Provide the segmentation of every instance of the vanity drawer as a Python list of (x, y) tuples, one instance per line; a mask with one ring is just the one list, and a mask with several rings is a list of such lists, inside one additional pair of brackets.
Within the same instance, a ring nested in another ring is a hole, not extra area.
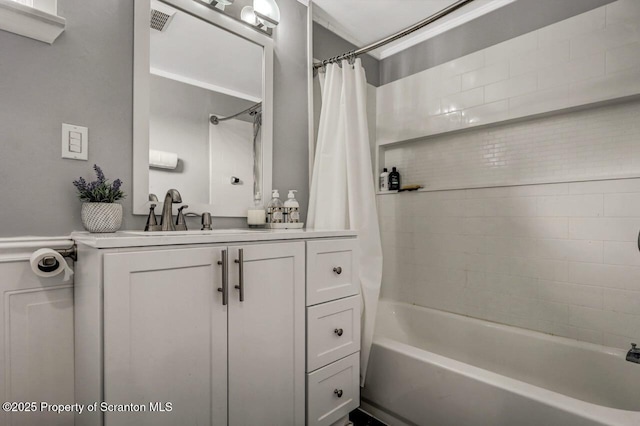
[(307, 375), (307, 395), (308, 399), (307, 410), (307, 425), (328, 426), (335, 422), (359, 406), (359, 351), (349, 356)]
[(307, 306), (313, 305), (337, 299), (359, 294), (359, 283), (357, 265), (357, 247), (355, 239), (312, 241), (307, 242)]
[(307, 308), (307, 371), (310, 372), (360, 350), (360, 295), (355, 295), (347, 298), (325, 303)]

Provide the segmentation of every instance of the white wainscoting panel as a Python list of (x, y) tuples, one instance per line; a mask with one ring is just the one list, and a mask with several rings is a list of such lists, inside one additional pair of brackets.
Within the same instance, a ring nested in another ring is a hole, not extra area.
[[(74, 351), (73, 328), (73, 280), (63, 281), (63, 274), (53, 278), (39, 278), (31, 271), (28, 259), (30, 253), (42, 247), (69, 247), (71, 243), (68, 239), (36, 240), (38, 239), (0, 239), (0, 290), (2, 297), (0, 308), (0, 402), (47, 402), (51, 404), (74, 404)], [(0, 424), (9, 426), (26, 425), (68, 426), (73, 424), (73, 413), (38, 412), (34, 413), (9, 413), (2, 411), (0, 415)]]

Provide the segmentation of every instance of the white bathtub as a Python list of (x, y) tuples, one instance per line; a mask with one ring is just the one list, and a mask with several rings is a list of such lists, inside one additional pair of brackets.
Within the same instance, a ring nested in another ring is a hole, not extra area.
[(363, 407), (393, 424), (441, 426), (450, 425), (530, 426), (640, 425), (640, 365), (625, 361), (625, 351), (502, 325), (426, 308), (382, 300), (379, 308), (374, 341), (363, 396)]

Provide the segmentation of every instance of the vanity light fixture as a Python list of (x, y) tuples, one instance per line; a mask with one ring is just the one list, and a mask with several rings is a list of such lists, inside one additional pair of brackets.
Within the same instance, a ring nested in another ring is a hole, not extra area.
[(256, 15), (252, 6), (245, 6), (241, 11), (241, 20), (253, 26), (257, 26), (258, 24), (258, 20)]
[(280, 18), (280, 11), (278, 6), (275, 0), (253, 0), (253, 10), (256, 17), (260, 24), (261, 24), (268, 28), (275, 28), (279, 24)]
[(212, 5), (216, 8), (222, 11), (224, 11), (226, 6), (233, 4), (234, 0), (201, 0), (204, 2), (208, 4)]

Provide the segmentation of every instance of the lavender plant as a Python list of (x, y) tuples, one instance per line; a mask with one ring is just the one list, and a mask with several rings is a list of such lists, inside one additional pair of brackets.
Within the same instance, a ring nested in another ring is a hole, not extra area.
[(88, 183), (85, 179), (81, 177), (77, 180), (73, 180), (73, 184), (76, 188), (80, 199), (85, 202), (104, 203), (113, 203), (121, 199), (125, 198), (124, 192), (120, 189), (122, 184), (121, 179), (115, 179), (112, 183), (107, 180), (102, 170), (98, 165), (94, 164), (93, 168), (96, 174), (97, 180)]

